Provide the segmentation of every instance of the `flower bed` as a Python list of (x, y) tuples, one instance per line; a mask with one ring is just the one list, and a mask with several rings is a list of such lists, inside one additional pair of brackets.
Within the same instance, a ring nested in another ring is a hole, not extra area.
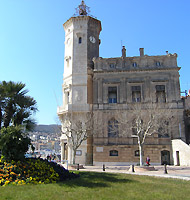
[(7, 186), (5, 185), (11, 184), (20, 185), (33, 183), (34, 184), (53, 183), (64, 180), (74, 178), (79, 176), (77, 174), (71, 173), (63, 167), (53, 162), (48, 162), (47, 160), (32, 158), (28, 158), (30, 159), (27, 159), (23, 162), (17, 161), (19, 162), (11, 161), (13, 162), (8, 162), (0, 160), (0, 186)]

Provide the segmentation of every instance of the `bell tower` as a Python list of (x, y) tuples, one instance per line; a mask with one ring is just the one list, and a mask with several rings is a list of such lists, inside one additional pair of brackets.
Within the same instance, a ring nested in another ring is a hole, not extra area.
[[(76, 9), (75, 15), (65, 22), (63, 25), (65, 32), (65, 50), (64, 63), (63, 86), (63, 106), (58, 108), (58, 112), (59, 118), (64, 118), (65, 113), (72, 113), (72, 115), (78, 115), (83, 116), (87, 113), (91, 111), (92, 97), (92, 74), (93, 64), (92, 59), (95, 57), (99, 57), (99, 36), (101, 29), (101, 22), (93, 17), (89, 15), (89, 7), (82, 1), (80, 5)], [(88, 139), (87, 144), (82, 146), (84, 152), (83, 152), (81, 157), (79, 163), (84, 164), (88, 163), (88, 158), (90, 154), (92, 154), (90, 146)], [(69, 161), (72, 160), (70, 152), (68, 152), (68, 159)], [(71, 151), (71, 149), (69, 150), (69, 145), (67, 151)]]
[(87, 92), (88, 73), (88, 69), (94, 68), (92, 61), (93, 57), (99, 57), (99, 36), (101, 29), (101, 22), (93, 17), (89, 16), (88, 9), (83, 0), (76, 10), (76, 14), (64, 23), (63, 25), (65, 32), (65, 47), (64, 70), (64, 90), (65, 97), (64, 99), (66, 104), (69, 104), (74, 106), (72, 110), (76, 108), (75, 105), (83, 105), (85, 110), (87, 109), (89, 103), (87, 100), (88, 90)]

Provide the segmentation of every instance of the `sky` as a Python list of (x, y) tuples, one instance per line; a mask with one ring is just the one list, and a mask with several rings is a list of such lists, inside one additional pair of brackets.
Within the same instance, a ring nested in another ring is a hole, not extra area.
[[(63, 23), (75, 14), (75, 9), (81, 2), (81, 0), (0, 0), (0, 81), (7, 81), (22, 82), (26, 84), (26, 87), (29, 91), (28, 95), (32, 96), (37, 101), (38, 111), (34, 117), (38, 124), (53, 124), (57, 123), (57, 106), (62, 106), (62, 90), (64, 62), (64, 41), (65, 35), (63, 27)], [(107, 0), (86, 0), (85, 2), (90, 8), (90, 14), (102, 22), (102, 31), (100, 35), (101, 42), (100, 49), (100, 57), (121, 57), (121, 45), (126, 46), (127, 52), (127, 56), (139, 56), (139, 48), (144, 48), (147, 55), (165, 55), (167, 51), (178, 54), (178, 66), (181, 67), (180, 76), (181, 91), (190, 90), (190, 82), (189, 78), (190, 68), (189, 64), (190, 52), (190, 0), (184, 0)]]

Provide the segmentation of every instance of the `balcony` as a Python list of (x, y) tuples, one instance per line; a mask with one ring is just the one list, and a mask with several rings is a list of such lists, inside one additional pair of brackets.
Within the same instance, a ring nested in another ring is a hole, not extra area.
[(90, 110), (90, 105), (88, 104), (66, 104), (68, 105), (58, 107), (57, 110), (57, 114), (60, 115), (61, 115), (67, 112), (89, 112)]

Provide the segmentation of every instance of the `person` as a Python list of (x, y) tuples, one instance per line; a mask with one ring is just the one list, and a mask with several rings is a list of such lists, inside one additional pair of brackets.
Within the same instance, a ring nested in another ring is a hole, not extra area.
[(55, 152), (52, 156), (52, 160), (55, 160), (56, 159), (56, 155)]
[(150, 163), (150, 159), (148, 155), (146, 159), (146, 163), (149, 167)]
[(50, 155), (48, 153), (47, 158), (48, 162), (50, 159)]

